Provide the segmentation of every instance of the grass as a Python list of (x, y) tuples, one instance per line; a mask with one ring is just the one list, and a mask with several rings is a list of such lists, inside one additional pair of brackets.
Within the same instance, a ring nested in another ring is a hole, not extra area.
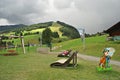
[[(36, 35), (32, 35), (24, 36), (24, 43), (27, 44), (28, 44), (28, 42), (32, 44), (39, 44), (39, 40), (40, 36), (39, 34), (34, 34)], [(17, 44), (21, 44), (20, 38), (16, 39), (13, 39), (15, 46)]]
[(104, 48), (108, 47), (112, 47), (115, 48), (116, 51), (112, 58), (112, 59), (120, 61), (120, 48), (119, 50), (120, 46), (119, 42), (107, 41), (106, 40), (106, 35), (103, 36), (99, 36), (86, 38), (85, 41), (85, 49), (83, 48), (83, 44), (81, 40), (80, 39), (76, 39), (68, 41), (67, 41), (60, 43), (54, 44), (54, 46), (61, 46), (63, 47), (56, 49), (59, 50), (63, 50), (67, 49), (78, 50), (80, 53), (90, 55), (99, 57), (102, 56), (102, 52)]
[[(25, 44), (28, 44), (28, 42), (31, 43), (35, 44), (39, 44), (39, 39), (41, 35), (42, 34), (33, 34), (35, 35), (30, 35), (24, 36), (24, 40)], [(52, 32), (58, 32), (58, 33), (60, 37), (60, 39), (65, 38), (66, 39), (68, 37), (62, 36), (62, 32), (59, 31), (60, 27), (62, 27), (62, 26), (56, 23), (53, 23), (51, 27), (50, 25), (49, 28), (50, 28)], [(24, 31), (24, 34), (30, 32), (31, 33), (40, 32), (44, 32), (42, 31), (46, 28), (39, 28), (41, 29), (36, 29), (29, 31)], [(14, 43), (15, 42), (14, 44), (18, 44), (22, 43), (20, 41), (20, 39), (14, 39)], [(10, 35), (11, 33), (14, 34), (14, 32), (11, 32), (4, 35)], [(58, 38), (58, 40), (59, 40), (59, 39)], [(53, 41), (54, 41), (54, 40), (53, 39)]]
[(36, 53), (35, 48), (31, 48), (30, 52), (26, 54), (20, 54), (17, 56), (0, 56), (0, 80), (120, 80), (120, 68), (116, 66), (113, 66), (113, 70), (108, 72), (98, 72), (96, 69), (96, 68), (98, 64), (94, 62), (88, 61), (82, 59), (78, 59), (78, 66), (75, 68), (51, 68), (50, 65), (53, 62), (61, 58), (55, 57), (58, 55), (56, 54), (44, 54)]
[(40, 28), (42, 29), (35, 29), (27, 32), (35, 33), (36, 32), (43, 32), (45, 28)]
[(64, 26), (61, 26), (61, 25), (54, 22), (52, 25), (51, 27), (50, 25), (50, 30), (51, 28), (52, 32), (58, 32), (59, 36), (62, 37), (63, 37), (62, 34), (62, 32), (58, 30), (62, 27)]

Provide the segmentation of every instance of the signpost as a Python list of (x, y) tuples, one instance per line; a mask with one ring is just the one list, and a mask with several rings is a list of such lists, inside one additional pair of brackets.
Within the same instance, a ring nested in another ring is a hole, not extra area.
[(81, 38), (83, 44), (83, 48), (85, 51), (85, 29), (79, 28), (77, 29)]

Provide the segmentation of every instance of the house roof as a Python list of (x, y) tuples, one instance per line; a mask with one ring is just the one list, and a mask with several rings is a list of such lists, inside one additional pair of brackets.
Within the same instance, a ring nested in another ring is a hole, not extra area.
[(120, 20), (119, 22), (111, 27), (107, 30), (104, 32), (109, 33), (117, 31), (120, 31)]

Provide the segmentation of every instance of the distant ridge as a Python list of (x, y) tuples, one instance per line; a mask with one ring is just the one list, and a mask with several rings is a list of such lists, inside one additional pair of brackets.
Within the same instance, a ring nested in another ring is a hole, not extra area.
[(23, 28), (27, 25), (21, 24), (17, 24), (19, 25), (4, 25), (0, 26), (0, 33), (3, 33), (16, 30), (17, 29)]
[(20, 24), (14, 25), (4, 25), (0, 26), (0, 33), (4, 33), (12, 31), (16, 31), (29, 30), (40, 28), (44, 28), (48, 27), (52, 25), (53, 21), (51, 21), (49, 22), (41, 23), (29, 25)]

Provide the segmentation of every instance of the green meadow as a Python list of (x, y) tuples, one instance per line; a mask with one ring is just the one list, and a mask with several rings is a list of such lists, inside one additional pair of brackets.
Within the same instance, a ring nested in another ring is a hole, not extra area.
[(51, 68), (50, 65), (53, 62), (59, 59), (62, 59), (57, 57), (57, 54), (52, 53), (48, 54), (44, 54), (38, 53), (36, 52), (36, 48), (31, 48), (26, 54), (20, 53), (19, 55), (15, 56), (0, 56), (0, 80), (120, 80), (120, 68), (117, 66), (112, 65), (113, 69), (112, 71), (97, 72), (96, 68), (98, 65), (98, 63), (94, 62), (88, 61), (78, 58), (78, 63), (77, 67), (72, 68), (74, 67), (58, 68)]
[[(112, 59), (120, 61), (120, 52), (119, 48), (120, 46), (119, 42), (107, 41), (106, 40), (106, 35), (103, 36), (99, 36), (91, 37), (85, 39), (85, 45), (83, 46), (81, 39), (77, 39), (66, 41), (59, 43), (55, 43), (51, 46), (56, 47), (57, 47), (54, 51), (48, 54), (39, 53), (35, 50), (39, 47), (26, 47), (26, 54), (23, 54), (22, 50), (21, 48), (17, 48), (18, 55), (14, 56), (6, 56), (0, 55), (0, 80), (120, 80), (120, 67), (118, 66), (112, 65), (112, 68), (114, 68), (110, 71), (104, 71), (100, 72), (96, 70), (96, 66), (97, 67), (99, 62), (95, 62), (84, 60), (80, 58), (78, 58), (78, 63), (77, 67), (55, 68), (51, 68), (50, 65), (53, 62), (59, 59), (62, 59), (57, 57), (58, 54), (55, 54), (55, 52), (60, 52), (58, 51), (70, 49), (79, 51), (79, 53), (84, 54), (100, 57), (103, 54), (102, 51), (105, 47), (111, 47), (115, 48), (116, 51), (112, 58)], [(32, 36), (27, 36), (24, 38), (26, 42), (29, 40), (34, 41), (30, 39), (33, 39), (37, 39), (37, 36), (39, 35), (30, 35)], [(17, 39), (15, 41), (16, 43), (20, 43), (19, 41), (21, 40)], [(4, 53), (6, 51), (1, 51), (0, 54)]]

